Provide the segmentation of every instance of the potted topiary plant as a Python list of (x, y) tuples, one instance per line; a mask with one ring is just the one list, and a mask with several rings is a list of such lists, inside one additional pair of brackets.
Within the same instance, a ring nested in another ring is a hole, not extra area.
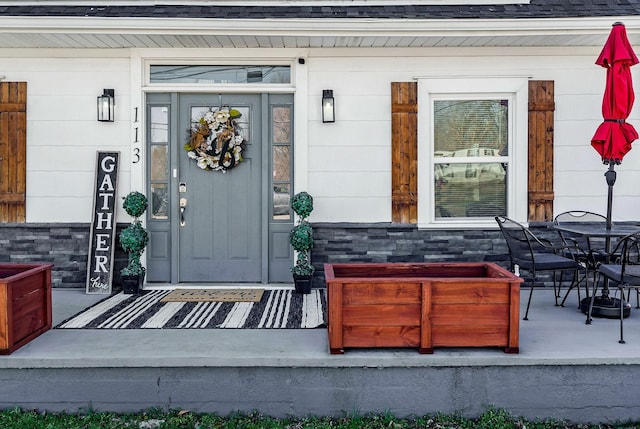
[(310, 254), (313, 247), (313, 233), (311, 225), (306, 219), (313, 209), (313, 200), (312, 196), (305, 192), (300, 192), (293, 196), (291, 203), (292, 210), (297, 214), (299, 219), (298, 224), (293, 227), (289, 236), (290, 243), (297, 253), (295, 266), (291, 269), (293, 276), (296, 293), (310, 293), (313, 274), (315, 269), (310, 260)]
[(121, 276), (123, 293), (128, 294), (132, 294), (139, 293), (143, 286), (146, 269), (142, 266), (140, 259), (142, 254), (148, 242), (149, 238), (147, 230), (143, 227), (139, 218), (146, 210), (148, 203), (147, 197), (139, 192), (133, 191), (124, 198), (123, 207), (126, 212), (133, 217), (132, 223), (120, 233), (119, 237), (121, 246), (128, 255), (128, 263), (120, 272)]

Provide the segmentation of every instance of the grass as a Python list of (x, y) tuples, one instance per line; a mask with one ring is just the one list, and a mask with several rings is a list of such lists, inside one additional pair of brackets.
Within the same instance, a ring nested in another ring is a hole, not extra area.
[(201, 414), (175, 410), (168, 412), (153, 410), (132, 414), (120, 414), (104, 412), (93, 412), (73, 414), (44, 412), (15, 409), (0, 411), (0, 429), (113, 429), (117, 428), (146, 429), (217, 429), (221, 428), (242, 429), (437, 429), (593, 429), (640, 428), (640, 422), (612, 424), (575, 424), (554, 420), (527, 420), (513, 416), (501, 409), (489, 408), (477, 418), (471, 419), (456, 415), (437, 414), (411, 418), (397, 418), (388, 413), (346, 416), (341, 417), (273, 418), (256, 413), (221, 416), (214, 414)]

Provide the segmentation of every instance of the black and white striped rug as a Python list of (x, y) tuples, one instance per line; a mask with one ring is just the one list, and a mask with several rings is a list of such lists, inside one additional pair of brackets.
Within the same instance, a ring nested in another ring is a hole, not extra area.
[(323, 289), (313, 289), (310, 294), (298, 294), (291, 290), (265, 290), (260, 302), (159, 302), (162, 298), (172, 292), (167, 290), (157, 291), (150, 291), (140, 295), (127, 295), (120, 293), (105, 299), (61, 323), (55, 327), (61, 329), (214, 329), (222, 328), (235, 329), (305, 329), (326, 327), (325, 320), (326, 299)]

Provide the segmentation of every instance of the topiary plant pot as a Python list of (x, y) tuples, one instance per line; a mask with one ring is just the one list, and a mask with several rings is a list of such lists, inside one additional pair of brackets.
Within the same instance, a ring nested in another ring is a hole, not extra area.
[(299, 275), (293, 274), (294, 284), (296, 293), (305, 294), (310, 294), (311, 292), (312, 275)]
[(143, 288), (145, 273), (137, 275), (121, 275), (122, 292), (125, 294), (139, 294)]

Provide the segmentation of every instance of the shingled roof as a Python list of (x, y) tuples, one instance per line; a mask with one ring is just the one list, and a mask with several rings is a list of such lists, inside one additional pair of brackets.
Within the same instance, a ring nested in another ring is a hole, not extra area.
[(147, 5), (125, 6), (119, 5), (107, 6), (68, 6), (46, 4), (25, 6), (0, 6), (0, 16), (41, 17), (91, 17), (174, 18), (259, 19), (336, 19), (340, 18), (357, 19), (499, 19), (544, 18), (598, 17), (617, 16), (640, 16), (640, 1), (606, 0), (531, 0), (530, 4), (458, 5), (408, 5), (404, 4), (359, 6), (242, 6), (227, 5), (222, 7), (218, 5)]
[[(312, 2), (274, 1), (250, 1), (244, 5), (239, 1), (185, 1), (181, 4), (161, 4), (167, 1), (83, 0), (44, 0), (32, 1), (0, 0), (0, 48), (246, 48), (403, 47), (447, 47), (602, 46), (614, 22), (621, 21), (627, 26), (631, 43), (640, 44), (640, 0), (534, 0), (509, 4), (490, 4), (445, 5), (397, 0), (391, 2), (354, 0), (355, 5), (345, 1)], [(312, 21), (323, 21), (321, 26)]]

